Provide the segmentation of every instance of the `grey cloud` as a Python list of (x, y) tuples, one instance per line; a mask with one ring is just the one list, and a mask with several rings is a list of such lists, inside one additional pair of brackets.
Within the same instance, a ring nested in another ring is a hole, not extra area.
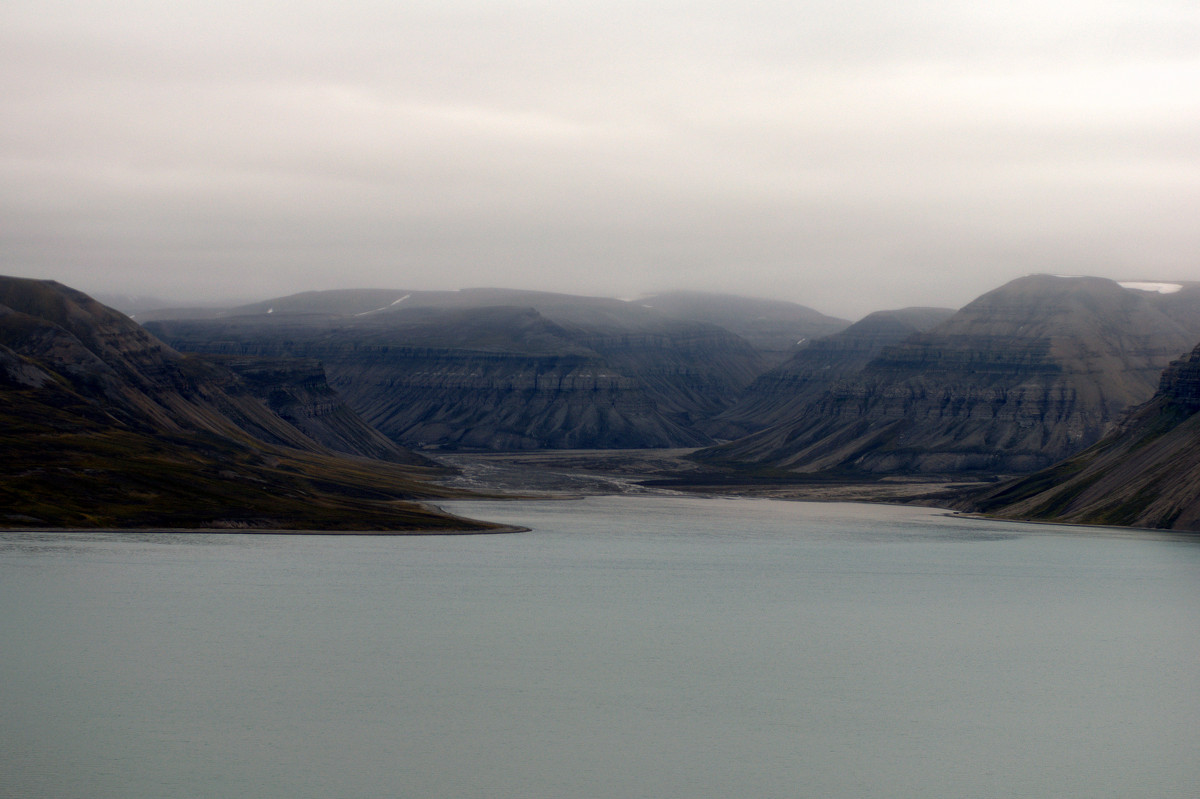
[(83, 287), (180, 294), (265, 294), (352, 284), (445, 288), (486, 283), (624, 295), (681, 285), (784, 296), (845, 316), (903, 303), (959, 304), (1015, 275), (1044, 270), (1200, 280), (1194, 217), (1200, 190), (1200, 10), (1188, 2), (1020, 2), (998, 6), (946, 2), (564, 3), (479, 0), (455, 3), (253, 4), (120, 2), (103, 6), (9, 2), (0, 13), (0, 271), (57, 278)]

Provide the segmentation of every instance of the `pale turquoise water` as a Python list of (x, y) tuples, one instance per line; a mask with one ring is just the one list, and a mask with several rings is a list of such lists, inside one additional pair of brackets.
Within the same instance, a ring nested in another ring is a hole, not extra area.
[(1131, 539), (1054, 528), (951, 519), (931, 510), (757, 501), (610, 497), (571, 502), (453, 504), (456, 513), (525, 524), (535, 531), (518, 535), (427, 538), (0, 534), (0, 797), (689, 797), (1200, 797), (1200, 545), (1186, 540)]

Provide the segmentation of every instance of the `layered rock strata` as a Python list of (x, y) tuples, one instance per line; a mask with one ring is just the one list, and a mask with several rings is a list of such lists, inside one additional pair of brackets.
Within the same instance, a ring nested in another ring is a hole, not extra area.
[[(763, 367), (759, 355), (741, 339), (713, 325), (671, 319), (650, 310), (618, 301), (531, 294), (520, 295), (535, 305), (462, 307), (469, 298), (456, 293), (451, 298), (402, 295), (377, 312), (321, 313), (310, 311), (318, 298), (306, 297), (303, 312), (279, 312), (288, 302), (267, 303), (264, 311), (214, 320), (164, 320), (148, 326), (180, 349), (209, 353), (316, 358), (323, 363), (332, 385), (363, 418), (396, 441), (415, 447), (488, 449), (686, 447), (712, 443), (696, 424), (728, 407)], [(489, 291), (476, 296), (482, 301), (513, 298), (510, 293)], [(339, 295), (337, 309), (351, 297)], [(388, 294), (367, 302), (386, 301)]]

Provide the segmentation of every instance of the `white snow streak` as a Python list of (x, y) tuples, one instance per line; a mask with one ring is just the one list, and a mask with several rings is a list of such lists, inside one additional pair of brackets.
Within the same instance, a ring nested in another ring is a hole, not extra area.
[(1118, 282), (1124, 288), (1142, 291), (1155, 292), (1162, 294), (1169, 294), (1178, 292), (1184, 287), (1180, 284), (1174, 283), (1144, 282)]
[(359, 317), (376, 313), (383, 311), (398, 304), (411, 297), (411, 294), (406, 294), (386, 306), (368, 311), (354, 314)]

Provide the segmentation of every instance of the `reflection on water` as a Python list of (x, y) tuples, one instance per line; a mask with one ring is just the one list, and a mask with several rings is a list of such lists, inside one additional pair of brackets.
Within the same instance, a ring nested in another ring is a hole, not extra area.
[(120, 797), (254, 796), (667, 797), (1195, 796), (1200, 785), (1195, 721), (1200, 711), (1200, 550), (1190, 538), (1152, 539), (955, 518), (929, 509), (686, 498), (610, 497), (566, 502), (450, 503), (455, 513), (529, 526), (524, 535), (360, 538), (239, 534), (2, 534), (0, 548), (0, 796)]

